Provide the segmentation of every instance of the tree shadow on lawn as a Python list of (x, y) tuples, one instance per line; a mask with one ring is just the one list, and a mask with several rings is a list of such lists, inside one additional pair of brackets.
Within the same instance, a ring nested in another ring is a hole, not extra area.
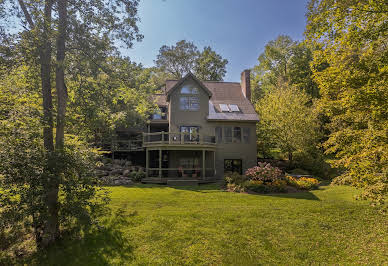
[(165, 189), (170, 188), (178, 190), (182, 190), (198, 192), (202, 193), (221, 192), (223, 191), (222, 186), (222, 185), (217, 183), (214, 183), (210, 184), (204, 184), (188, 186), (175, 186), (159, 184), (138, 184), (127, 186), (125, 187), (131, 188), (131, 187), (135, 188), (148, 189), (155, 189), (153, 188), (161, 189)]
[(82, 239), (76, 240), (63, 240), (56, 245), (43, 252), (38, 253), (29, 258), (25, 259), (27, 264), (47, 265), (107, 265), (111, 264), (113, 259), (117, 263), (128, 263), (134, 259), (133, 250), (129, 239), (124, 237), (124, 234), (121, 229), (129, 225), (123, 210), (118, 210), (113, 216), (114, 218), (101, 228), (95, 229), (91, 232), (86, 234)]
[(320, 201), (320, 199), (314, 194), (308, 191), (304, 191), (306, 192), (300, 192), (286, 193), (268, 194), (258, 194), (261, 195), (275, 197), (285, 198), (294, 199), (300, 199), (311, 200), (315, 200)]

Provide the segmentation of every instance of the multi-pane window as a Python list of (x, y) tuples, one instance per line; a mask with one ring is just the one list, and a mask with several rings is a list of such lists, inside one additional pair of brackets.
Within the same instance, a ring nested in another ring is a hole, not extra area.
[(181, 94), (199, 94), (198, 88), (187, 85), (181, 88)]
[(224, 172), (236, 172), (240, 174), (242, 174), (242, 160), (240, 159), (225, 159), (224, 162)]
[(233, 130), (233, 142), (236, 143), (241, 143), (241, 128), (239, 127), (234, 127)]
[(243, 141), (246, 145), (247, 144), (251, 141), (249, 141), (250, 139), (250, 128), (243, 128)]
[(215, 134), (217, 143), (222, 143), (222, 127), (216, 127), (215, 130)]
[(199, 127), (197, 126), (181, 126), (180, 128), (180, 132), (184, 133), (184, 141), (199, 141)]
[(197, 96), (181, 96), (180, 99), (180, 109), (182, 110), (186, 110), (195, 111), (199, 110), (200, 105), (199, 104), (199, 97)]
[(165, 107), (159, 107), (159, 111), (153, 114), (152, 115), (151, 119), (156, 120), (167, 119), (167, 108)]
[(232, 141), (232, 127), (224, 127), (224, 136), (225, 136), (224, 138), (226, 143), (231, 143)]

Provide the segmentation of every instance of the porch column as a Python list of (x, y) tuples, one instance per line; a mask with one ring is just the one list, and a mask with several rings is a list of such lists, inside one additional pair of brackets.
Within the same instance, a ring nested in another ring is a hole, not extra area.
[(162, 150), (160, 147), (159, 152), (159, 178), (163, 177), (162, 176), (162, 169), (161, 171), (162, 165)]
[(148, 172), (149, 164), (149, 152), (147, 148), (146, 149), (146, 178), (148, 178), (148, 174), (149, 170)]
[(205, 150), (202, 150), (202, 179), (205, 179)]
[(216, 153), (217, 152), (213, 151), (213, 170), (214, 176), (212, 177), (215, 177), (216, 173)]

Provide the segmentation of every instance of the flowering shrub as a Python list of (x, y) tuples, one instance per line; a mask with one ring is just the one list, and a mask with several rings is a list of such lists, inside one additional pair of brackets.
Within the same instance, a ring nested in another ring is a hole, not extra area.
[(319, 183), (319, 182), (317, 179), (309, 177), (305, 177), (297, 178), (290, 176), (286, 176), (285, 178), (288, 185), (295, 187), (299, 189), (308, 190), (315, 189), (318, 187)]
[(269, 163), (258, 163), (258, 166), (253, 167), (248, 169), (245, 173), (246, 176), (251, 180), (259, 181), (270, 182), (277, 180), (281, 180), (282, 178), (282, 172), (279, 168), (271, 166)]

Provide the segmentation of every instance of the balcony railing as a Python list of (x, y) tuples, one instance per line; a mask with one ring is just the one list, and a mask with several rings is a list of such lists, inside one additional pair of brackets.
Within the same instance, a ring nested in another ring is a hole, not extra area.
[(113, 140), (112, 142), (112, 146), (111, 150), (114, 151), (139, 151), (143, 150), (142, 144), (142, 140)]
[(202, 134), (193, 134), (181, 132), (174, 133), (170, 132), (157, 132), (155, 133), (143, 133), (143, 145), (154, 144), (189, 144), (187, 145), (194, 144), (198, 144), (215, 145), (216, 141), (214, 136), (210, 136)]

